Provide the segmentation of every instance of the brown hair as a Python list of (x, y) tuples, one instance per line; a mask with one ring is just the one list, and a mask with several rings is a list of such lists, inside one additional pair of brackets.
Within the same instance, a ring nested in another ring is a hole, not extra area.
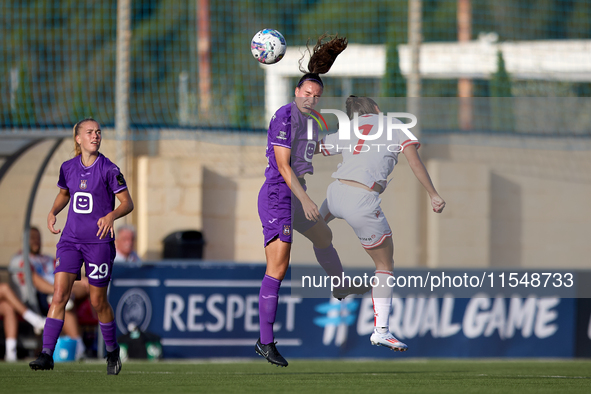
[(79, 133), (81, 126), (84, 122), (91, 121), (98, 122), (92, 118), (86, 118), (84, 119), (79, 121), (74, 125), (73, 130), (74, 148), (75, 156), (77, 156), (81, 155), (81, 149), (75, 138)]
[(346, 101), (346, 111), (347, 115), (351, 120), (356, 112), (359, 116), (367, 114), (377, 114), (376, 110), (377, 104), (374, 100), (368, 97), (358, 97), (350, 94)]
[[(311, 55), (307, 66), (307, 70), (302, 67), (302, 63), (304, 56), (303, 54), (299, 61), (299, 70), (305, 74), (298, 83), (297, 87), (300, 87), (305, 81), (310, 80), (320, 84), (323, 88), (323, 84), (319, 74), (325, 74), (329, 71), (339, 54), (346, 49), (348, 42), (346, 37), (331, 36), (326, 33), (319, 37), (312, 51), (309, 47), (309, 40), (305, 47)], [(322, 41), (329, 37), (329, 40), (325, 42)]]

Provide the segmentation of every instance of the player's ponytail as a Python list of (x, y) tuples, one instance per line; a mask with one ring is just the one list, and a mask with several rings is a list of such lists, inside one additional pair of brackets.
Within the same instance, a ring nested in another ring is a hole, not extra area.
[(81, 155), (81, 150), (80, 146), (76, 141), (76, 136), (78, 135), (81, 128), (82, 123), (86, 122), (87, 121), (93, 121), (97, 122), (92, 118), (86, 118), (84, 119), (79, 121), (74, 125), (73, 130), (74, 147), (75, 157)]
[[(300, 87), (306, 80), (314, 81), (323, 87), (323, 84), (319, 74), (325, 74), (329, 71), (339, 54), (346, 49), (348, 42), (346, 37), (331, 36), (327, 34), (323, 34), (318, 40), (312, 51), (310, 51), (308, 44), (306, 46), (311, 55), (307, 66), (307, 70), (302, 67), (302, 63), (304, 56), (299, 60), (299, 70), (305, 74), (298, 83), (297, 87)], [(325, 38), (329, 38), (329, 41), (323, 42)]]
[(356, 112), (359, 116), (367, 114), (377, 114), (376, 110), (377, 104), (374, 100), (368, 97), (358, 97), (350, 94), (346, 101), (346, 112), (348, 116), (351, 120)]

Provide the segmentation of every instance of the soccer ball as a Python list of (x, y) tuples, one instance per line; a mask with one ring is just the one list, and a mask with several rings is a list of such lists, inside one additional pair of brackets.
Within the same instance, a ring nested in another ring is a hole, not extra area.
[(284, 37), (279, 31), (272, 29), (263, 29), (255, 34), (251, 42), (251, 51), (253, 55), (260, 63), (267, 64), (273, 64), (279, 62), (283, 57), (286, 51), (286, 42)]

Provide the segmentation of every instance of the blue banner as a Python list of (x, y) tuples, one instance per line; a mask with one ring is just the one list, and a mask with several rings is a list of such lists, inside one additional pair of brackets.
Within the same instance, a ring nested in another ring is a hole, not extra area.
[[(275, 330), (277, 345), (285, 357), (501, 357), (569, 357), (590, 355), (577, 349), (589, 349), (589, 306), (579, 299), (550, 297), (508, 298), (479, 295), (470, 298), (394, 297), (389, 328), (395, 336), (410, 347), (406, 353), (395, 353), (386, 348), (371, 346), (369, 339), (373, 329), (374, 316), (371, 297), (346, 299), (292, 297), (289, 276), (281, 287)], [(113, 280), (110, 290), (110, 300), (115, 310), (119, 335), (126, 333), (128, 324), (133, 323), (141, 329), (161, 336), (164, 358), (229, 357), (253, 357), (255, 344), (259, 334), (258, 309), (259, 288), (265, 270), (264, 265), (165, 261), (160, 263), (132, 267), (116, 264), (113, 271)], [(578, 303), (584, 306), (579, 313)]]

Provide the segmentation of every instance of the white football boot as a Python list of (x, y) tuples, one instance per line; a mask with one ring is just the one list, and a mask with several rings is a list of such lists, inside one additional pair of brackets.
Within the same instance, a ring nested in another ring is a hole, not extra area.
[(406, 351), (408, 348), (408, 346), (394, 337), (388, 330), (384, 333), (380, 333), (376, 328), (374, 331), (370, 338), (372, 345), (381, 346), (387, 347), (395, 351)]

